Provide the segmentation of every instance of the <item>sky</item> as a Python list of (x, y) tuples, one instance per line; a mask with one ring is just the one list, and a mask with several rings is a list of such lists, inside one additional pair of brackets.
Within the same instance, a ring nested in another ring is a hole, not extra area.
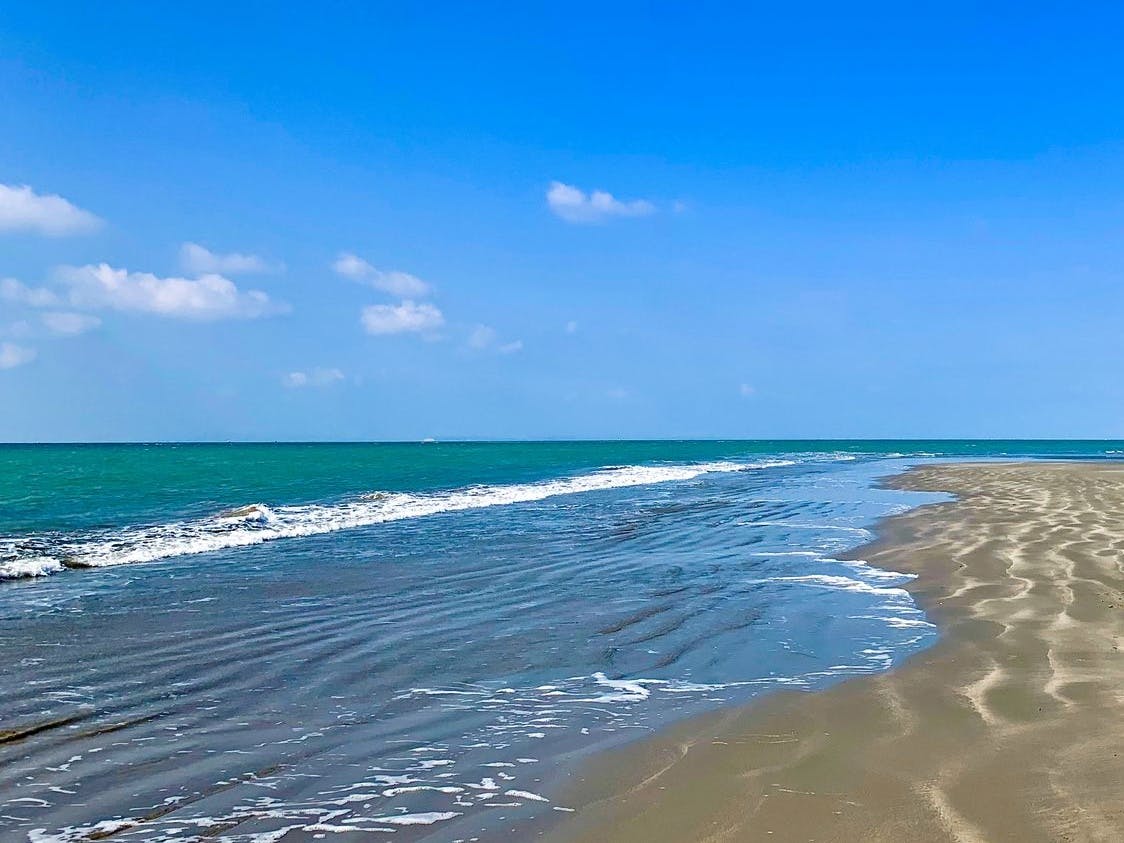
[(311, 440), (772, 437), (1124, 437), (1124, 8), (1117, 4), (732, 4), (37, 3), (0, 8), (0, 441)]

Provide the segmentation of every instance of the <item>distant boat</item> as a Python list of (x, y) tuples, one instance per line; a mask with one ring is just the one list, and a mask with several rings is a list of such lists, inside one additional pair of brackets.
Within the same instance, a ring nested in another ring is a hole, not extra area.
[(427, 437), (421, 440), (421, 444), (433, 444), (437, 442), (437, 440), (431, 437)]

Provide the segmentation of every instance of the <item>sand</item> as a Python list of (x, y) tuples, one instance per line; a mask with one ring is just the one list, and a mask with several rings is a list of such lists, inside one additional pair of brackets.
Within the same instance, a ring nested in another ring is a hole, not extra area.
[(879, 541), (854, 553), (879, 567), (918, 574), (909, 590), (942, 630), (941, 642), (887, 674), (855, 679), (818, 693), (789, 693), (687, 722), (588, 763), (562, 797), (577, 813), (551, 836), (560, 841), (897, 841), (1124, 841), (1124, 567), (1124, 464), (1039, 463), (923, 466), (889, 482), (899, 488), (951, 491), (959, 499), (889, 519), (881, 525)]

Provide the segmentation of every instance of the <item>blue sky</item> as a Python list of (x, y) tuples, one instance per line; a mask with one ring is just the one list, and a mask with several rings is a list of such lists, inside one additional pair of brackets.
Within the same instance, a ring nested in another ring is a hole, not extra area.
[(0, 440), (356, 439), (604, 437), (1124, 436), (1124, 50), (1124, 10), (1110, 3), (1065, 10), (1055, 4), (935, 4), (930, 7), (737, 4), (552, 4), (324, 4), (313, 10), (233, 4), (8, 4), (0, 20)]

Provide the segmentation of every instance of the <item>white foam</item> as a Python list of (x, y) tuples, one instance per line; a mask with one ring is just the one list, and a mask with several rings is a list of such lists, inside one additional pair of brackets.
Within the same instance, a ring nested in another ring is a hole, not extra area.
[(64, 567), (59, 560), (49, 556), (34, 556), (0, 561), (0, 580), (39, 577), (45, 576), (64, 570)]
[(851, 619), (868, 620), (875, 620), (880, 621), (893, 628), (899, 629), (916, 628), (935, 628), (935, 624), (919, 618), (907, 618), (890, 616), (870, 615), (852, 615), (854, 616), (847, 616)]
[(769, 558), (776, 557), (806, 557), (821, 558), (821, 554), (815, 551), (760, 551), (747, 554), (756, 557), (765, 557)]
[(747, 581), (752, 584), (775, 583), (788, 583), (877, 595), (906, 596), (907, 592), (900, 588), (877, 586), (859, 580), (844, 576), (817, 574), (807, 574), (805, 575), (777, 576)]
[[(872, 567), (867, 562), (860, 560), (847, 560), (840, 563), (865, 579), (874, 581), (902, 583), (915, 579), (916, 575)], [(838, 562), (838, 560), (830, 559), (824, 559), (825, 562)]]
[(445, 513), (538, 501), (558, 496), (695, 479), (706, 474), (768, 468), (795, 464), (790, 460), (770, 460), (753, 463), (722, 461), (674, 465), (639, 465), (607, 468), (587, 474), (534, 483), (471, 487), (453, 491), (424, 494), (378, 492), (338, 503), (271, 507), (258, 503), (226, 511), (210, 518), (149, 527), (129, 528), (92, 538), (59, 542), (50, 556), (39, 555), (0, 562), (0, 579), (43, 576), (63, 569), (62, 559), (73, 566), (100, 567), (149, 562), (161, 559), (253, 545), (282, 538), (296, 538)]
[(419, 762), (419, 768), (423, 770), (430, 770), (435, 768), (453, 765), (456, 763), (454, 759), (432, 759)]
[(580, 701), (597, 703), (620, 702), (638, 702), (648, 699), (651, 693), (645, 684), (650, 684), (652, 680), (611, 680), (602, 672), (593, 673), (593, 679), (600, 685), (612, 689), (610, 693), (602, 694), (595, 697), (585, 699)]
[(422, 792), (426, 791), (447, 794), (456, 794), (464, 792), (464, 788), (455, 786), (413, 785), (400, 787), (390, 788), (382, 792), (382, 796), (390, 798), (404, 794)]
[(369, 821), (390, 825), (398, 826), (429, 825), (461, 816), (461, 812), (423, 812), (419, 813), (374, 817)]

